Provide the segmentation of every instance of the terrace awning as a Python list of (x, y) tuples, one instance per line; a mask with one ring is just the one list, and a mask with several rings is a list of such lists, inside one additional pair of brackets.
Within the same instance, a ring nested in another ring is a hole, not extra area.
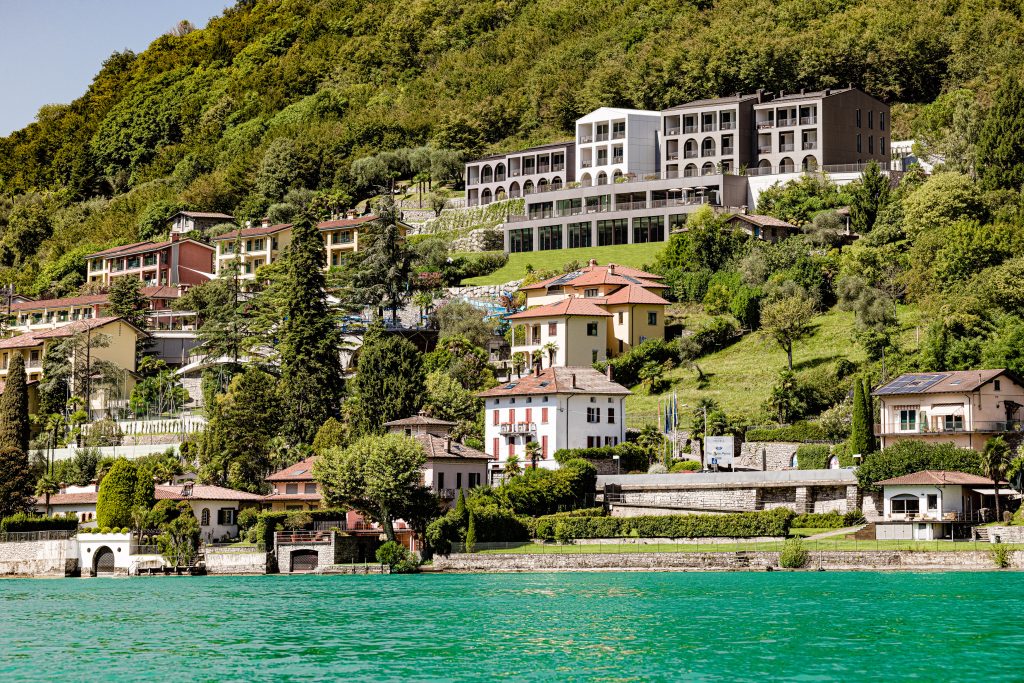
[[(995, 488), (972, 488), (971, 490), (982, 495), (995, 495)], [(999, 488), (999, 495), (1004, 496), (1018, 496), (1019, 494), (1012, 489), (1004, 488)]]
[(932, 406), (928, 411), (931, 416), (955, 416), (964, 414), (964, 405), (959, 403), (954, 404), (937, 404)]

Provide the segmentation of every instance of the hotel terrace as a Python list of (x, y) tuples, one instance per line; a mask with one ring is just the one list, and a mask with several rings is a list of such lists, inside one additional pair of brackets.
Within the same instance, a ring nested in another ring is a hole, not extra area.
[(505, 225), (505, 251), (518, 252), (665, 241), (672, 230), (684, 228), (688, 215), (705, 203), (722, 212), (741, 213), (754, 206), (762, 189), (797, 173), (824, 169), (838, 184), (853, 181), (870, 161), (878, 161), (884, 170), (892, 169), (888, 106), (855, 88), (773, 94), (765, 92), (689, 102), (660, 112), (601, 107), (576, 122), (575, 140), (475, 160), (466, 165), (467, 206), (480, 206), (504, 199), (526, 197), (525, 214), (509, 217)]

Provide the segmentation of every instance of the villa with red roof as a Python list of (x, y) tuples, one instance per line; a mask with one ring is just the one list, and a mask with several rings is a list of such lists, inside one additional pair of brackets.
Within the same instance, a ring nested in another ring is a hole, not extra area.
[(521, 352), (526, 355), (528, 367), (539, 364), (543, 367), (578, 365), (587, 365), (623, 354), (648, 339), (665, 337), (665, 311), (669, 302), (660, 295), (669, 287), (662, 282), (662, 276), (615, 264), (602, 266), (592, 259), (587, 266), (575, 271), (550, 278), (521, 288), (526, 295), (526, 309), (507, 317), (513, 328), (512, 353)]
[[(109, 300), (108, 293), (96, 293), (64, 298), (20, 301), (11, 305), (12, 322), (11, 329), (18, 332), (25, 332), (52, 329), (74, 322), (104, 316)], [(182, 295), (180, 287), (164, 286), (142, 287), (141, 294), (148, 303), (147, 315), (151, 318), (149, 328), (160, 329), (172, 327), (176, 320), (190, 316), (188, 314), (170, 310), (173, 302)]]

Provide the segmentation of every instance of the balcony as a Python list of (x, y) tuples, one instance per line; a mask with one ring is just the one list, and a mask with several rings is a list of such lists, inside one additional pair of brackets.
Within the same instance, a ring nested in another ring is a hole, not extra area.
[(781, 119), (777, 119), (777, 127), (785, 127), (792, 126), (796, 125), (796, 118), (788, 118), (784, 119), (780, 118)]
[(552, 172), (557, 172), (564, 171), (565, 167), (564, 163), (559, 163), (557, 164), (553, 164), (551, 168)]
[(619, 164), (623, 163), (624, 157), (622, 156), (613, 156), (612, 159), (612, 163), (615, 164)]
[(720, 125), (720, 130), (734, 130), (736, 127), (736, 123), (732, 121), (723, 121)]
[(940, 513), (936, 510), (921, 512), (891, 513), (887, 516), (885, 521), (906, 521), (925, 522), (929, 521), (936, 522), (940, 521), (955, 522), (986, 523), (994, 519), (994, 511), (986, 509), (966, 512), (950, 512)]
[(686, 150), (688, 151), (684, 151), (684, 158), (687, 159), (697, 158), (698, 156), (697, 152), (694, 150)]
[(779, 152), (789, 152), (794, 151), (795, 147), (795, 143), (783, 143), (779, 145)]
[(695, 125), (688, 125), (684, 127), (684, 133), (697, 133), (698, 131), (697, 126)]
[(917, 424), (903, 428), (898, 424), (883, 426), (875, 423), (875, 434), (881, 436), (905, 436), (982, 433), (992, 434), (1024, 432), (1024, 421), (976, 421), (972, 424), (966, 423), (929, 425)]
[(770, 145), (768, 146), (758, 146), (757, 150), (758, 154), (770, 154), (772, 150)]
[(713, 123), (709, 124), (703, 124), (701, 128), (701, 132), (715, 132), (717, 129), (717, 125)]
[(299, 530), (297, 531), (287, 531), (275, 532), (274, 537), (275, 541), (275, 545), (286, 544), (330, 544), (332, 541), (332, 531), (319, 531)]
[(600, 142), (609, 140), (609, 134), (607, 133), (598, 133), (595, 137), (595, 141)]
[(438, 489), (436, 492), (441, 499), (445, 500), (453, 500), (457, 497), (458, 493), (458, 489), (447, 488), (442, 489)]
[(817, 116), (808, 116), (806, 117), (800, 117), (799, 121), (800, 125), (817, 125)]
[(677, 152), (669, 152), (666, 156), (667, 160), (674, 161), (678, 160), (679, 158), (679, 153)]
[(625, 131), (623, 130), (621, 131), (617, 131), (613, 132), (612, 137), (613, 140), (625, 139)]
[(588, 143), (593, 142), (594, 139), (593, 136), (587, 135), (583, 135), (585, 136), (580, 136), (579, 141), (581, 143)]
[(817, 141), (804, 141), (802, 144), (802, 150), (817, 150)]
[(584, 160), (582, 161), (581, 162), (581, 168), (589, 168), (593, 166), (593, 161)]
[(724, 155), (730, 155), (734, 154), (734, 147), (730, 146), (726, 147), (721, 148), (721, 154)]
[(701, 157), (704, 158), (715, 157), (716, 153), (714, 149), (705, 149), (701, 151)]
[(669, 136), (675, 135), (679, 135), (681, 131), (679, 127), (673, 127), (675, 128), (670, 128), (666, 129), (666, 135)]
[(770, 129), (774, 127), (774, 123), (771, 121), (761, 121), (756, 123), (756, 129), (760, 130)]
[(531, 434), (537, 431), (536, 423), (532, 422), (520, 422), (518, 423), (502, 423), (499, 428), (500, 433), (504, 435)]

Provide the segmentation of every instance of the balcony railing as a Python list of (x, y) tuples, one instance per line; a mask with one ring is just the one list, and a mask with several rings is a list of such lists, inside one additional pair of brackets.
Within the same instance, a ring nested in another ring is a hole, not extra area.
[(624, 139), (625, 137), (625, 131), (615, 131), (617, 132), (613, 132), (612, 137), (613, 140)]
[(445, 500), (454, 500), (458, 494), (458, 490), (450, 488), (445, 488), (443, 489), (438, 489), (437, 492), (438, 496)]
[(599, 142), (606, 141), (610, 138), (608, 133), (598, 133), (595, 137), (595, 141)]
[(776, 121), (777, 127), (785, 127), (789, 126), (796, 125), (796, 118), (781, 118)]
[(803, 141), (802, 144), (802, 150), (813, 150), (817, 149), (817, 141)]
[(774, 127), (774, 123), (771, 121), (759, 121), (756, 125), (757, 129), (760, 130), (769, 129)]
[(589, 168), (593, 166), (593, 164), (591, 161), (583, 160), (585, 161), (581, 161), (581, 168)]
[(918, 435), (961, 433), (1001, 433), (1024, 432), (1024, 422), (1020, 421), (974, 421), (976, 422), (946, 425), (944, 424), (932, 425), (916, 424), (912, 427), (903, 428), (899, 425), (883, 425), (875, 424), (875, 434), (885, 436)]
[(935, 511), (896, 513), (890, 513), (885, 521), (945, 521), (958, 522), (985, 523), (994, 519), (994, 512), (987, 509), (965, 512), (948, 512), (942, 513)]
[(730, 155), (734, 153), (734, 147), (730, 146), (728, 147), (723, 147), (721, 151), (722, 156), (723, 155)]
[(690, 133), (694, 133), (698, 132), (698, 129), (696, 125), (689, 125), (684, 127), (684, 132), (689, 134)]
[(612, 159), (612, 163), (616, 164), (620, 164), (623, 163), (624, 157), (622, 156), (613, 156)]
[(667, 160), (673, 161), (679, 159), (679, 153), (677, 152), (670, 152), (668, 153), (667, 154)]
[(784, 143), (779, 145), (780, 152), (794, 151), (795, 147), (794, 143)]
[(501, 434), (525, 434), (536, 433), (537, 430), (536, 423), (532, 422), (520, 422), (518, 423), (502, 423), (499, 429)]
[(684, 158), (689, 159), (693, 158), (697, 158), (698, 154), (695, 150), (686, 150), (688, 151), (684, 151)]
[(586, 143), (593, 142), (593, 136), (589, 135), (582, 135), (579, 139), (580, 143)]
[(708, 124), (702, 124), (701, 128), (701, 132), (715, 132), (717, 129), (717, 125), (713, 123)]
[(716, 153), (714, 149), (705, 149), (701, 151), (701, 157), (705, 158), (712, 157), (716, 156)]
[(817, 116), (810, 116), (808, 117), (800, 117), (799, 121), (800, 125), (815, 125), (817, 122)]
[(736, 128), (736, 123), (732, 121), (725, 121), (720, 124), (720, 130), (732, 130)]
[(562, 171), (566, 168), (565, 167), (564, 163), (558, 163), (560, 164), (556, 164), (552, 165), (551, 170), (553, 172), (557, 172)]
[(670, 128), (666, 129), (666, 135), (676, 135), (680, 134), (680, 128), (678, 127), (672, 127), (674, 128)]
[(297, 531), (285, 531), (275, 532), (274, 536), (275, 540), (275, 545), (284, 544), (327, 544), (331, 543), (332, 537), (332, 532), (328, 531), (317, 531), (299, 530)]
[(647, 201), (635, 201), (633, 202), (617, 202), (615, 206), (615, 211), (627, 211), (638, 210), (647, 208)]

